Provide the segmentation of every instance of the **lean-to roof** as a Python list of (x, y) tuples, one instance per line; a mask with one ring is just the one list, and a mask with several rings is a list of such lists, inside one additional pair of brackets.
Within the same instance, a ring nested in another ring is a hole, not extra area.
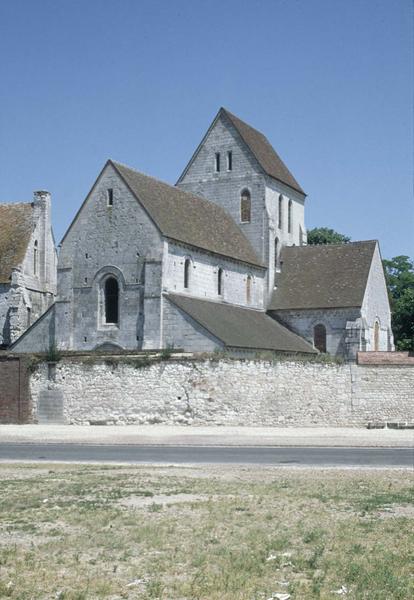
[(292, 353), (317, 353), (313, 346), (261, 311), (218, 302), (209, 301), (176, 294), (167, 294), (167, 298), (215, 337), (223, 342), (225, 346), (234, 348), (278, 351)]

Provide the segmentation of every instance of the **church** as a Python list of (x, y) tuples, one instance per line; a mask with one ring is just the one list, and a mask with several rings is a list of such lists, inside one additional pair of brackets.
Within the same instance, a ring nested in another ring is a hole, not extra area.
[[(106, 162), (60, 243), (56, 271), (52, 271), (54, 247), (48, 233), (48, 285), (44, 286), (48, 298), (38, 319), (28, 318), (24, 330), (2, 342), (13, 352), (42, 352), (53, 346), (68, 351), (102, 351), (176, 349), (192, 352), (228, 351), (240, 356), (266, 351), (294, 354), (315, 354), (321, 351), (353, 362), (358, 350), (393, 350), (391, 315), (378, 241), (365, 241), (325, 246), (308, 246), (305, 222), (306, 194), (264, 135), (221, 107), (174, 187), (110, 159)], [(10, 261), (0, 247), (0, 272), (7, 287), (25, 271), (23, 250)], [(1, 213), (5, 205), (0, 205), (0, 241), (8, 226)], [(33, 264), (34, 233), (25, 242)], [(0, 332), (5, 330), (8, 307), (0, 313)], [(19, 220), (16, 216), (15, 233), (8, 228), (8, 240), (19, 235)]]

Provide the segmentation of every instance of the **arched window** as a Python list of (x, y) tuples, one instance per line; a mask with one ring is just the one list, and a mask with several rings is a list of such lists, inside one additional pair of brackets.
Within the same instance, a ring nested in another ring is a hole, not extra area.
[(117, 324), (119, 320), (119, 288), (118, 281), (114, 277), (110, 277), (106, 279), (104, 286), (104, 294), (105, 316), (105, 322), (110, 323)]
[(248, 189), (244, 189), (241, 193), (240, 208), (240, 218), (242, 223), (247, 223), (251, 221), (251, 197), (250, 193)]
[(278, 266), (278, 258), (279, 246), (279, 242), (278, 238), (275, 238), (274, 245), (274, 262), (275, 270)]
[(278, 206), (278, 228), (281, 229), (282, 229), (283, 225), (283, 196), (281, 195), (279, 195)]
[(288, 207), (288, 233), (291, 233), (292, 231), (292, 202), (293, 201), (289, 200)]
[(217, 282), (217, 292), (219, 296), (222, 296), (223, 294), (223, 269), (221, 268), (218, 269)]
[(252, 279), (251, 275), (248, 275), (246, 281), (246, 300), (247, 304), (250, 304), (251, 302), (251, 291)]
[(380, 322), (376, 321), (374, 327), (374, 351), (379, 351), (379, 340), (380, 328), (379, 323)]
[(324, 325), (322, 324), (317, 324), (314, 328), (314, 346), (321, 352), (326, 353), (326, 329)]
[(33, 271), (35, 275), (37, 274), (38, 270), (38, 242), (36, 239), (34, 243), (33, 256)]
[(190, 274), (191, 262), (189, 258), (187, 258), (185, 259), (184, 268), (184, 288), (188, 289), (189, 288), (190, 280)]

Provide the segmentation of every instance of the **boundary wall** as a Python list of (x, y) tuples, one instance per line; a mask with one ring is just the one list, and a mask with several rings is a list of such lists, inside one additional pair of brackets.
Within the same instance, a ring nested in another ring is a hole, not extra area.
[(247, 426), (366, 426), (370, 424), (393, 423), (414, 423), (414, 368), (410, 365), (329, 364), (289, 360), (277, 360), (171, 356), (157, 359), (140, 356), (91, 356), (66, 356), (56, 363), (39, 362), (31, 367), (29, 392), (33, 411), (30, 418), (35, 422), (62, 422), (74, 424), (169, 424)]

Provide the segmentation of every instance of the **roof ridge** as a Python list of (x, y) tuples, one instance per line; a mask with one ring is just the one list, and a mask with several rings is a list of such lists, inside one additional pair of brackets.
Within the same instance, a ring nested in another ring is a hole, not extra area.
[(151, 180), (166, 186), (172, 188), (177, 191), (177, 192), (186, 196), (189, 198), (194, 198), (209, 205), (213, 206), (223, 212), (228, 216), (232, 218), (223, 207), (219, 204), (202, 196), (195, 194), (175, 185), (142, 172), (129, 166), (114, 160), (110, 159), (109, 160), (113, 165), (118, 165), (142, 176), (146, 177)]
[(188, 294), (182, 294), (175, 292), (170, 292), (166, 291), (162, 293), (168, 297), (172, 296), (176, 296), (180, 298), (184, 298), (193, 299), (201, 302), (212, 303), (223, 306), (228, 306), (234, 308), (239, 308), (245, 310), (249, 310), (254, 312), (258, 312), (266, 314), (266, 310), (256, 307), (236, 304), (231, 302), (209, 298), (202, 298)]
[(24, 206), (33, 204), (32, 200), (28, 202), (6, 202), (0, 203), (0, 207), (7, 206), (17, 207), (18, 206)]
[(294, 245), (290, 246), (285, 246), (285, 248), (318, 248), (325, 247), (323, 248), (341, 247), (345, 246), (346, 247), (353, 245), (373, 243), (379, 243), (379, 239), (372, 239), (370, 240), (359, 240), (347, 242), (338, 243), (330, 244), (332, 243), (322, 244), (307, 244), (299, 246)]
[(217, 116), (224, 114), (236, 129), (242, 140), (248, 148), (265, 174), (287, 186), (306, 196), (306, 194), (289, 169), (282, 159), (276, 151), (266, 135), (223, 107), (221, 107)]
[(266, 136), (263, 132), (256, 128), (251, 125), (230, 111), (224, 107), (221, 107), (221, 111), (225, 112), (230, 118), (234, 118), (242, 123), (246, 126), (258, 133), (262, 136), (267, 140)]

